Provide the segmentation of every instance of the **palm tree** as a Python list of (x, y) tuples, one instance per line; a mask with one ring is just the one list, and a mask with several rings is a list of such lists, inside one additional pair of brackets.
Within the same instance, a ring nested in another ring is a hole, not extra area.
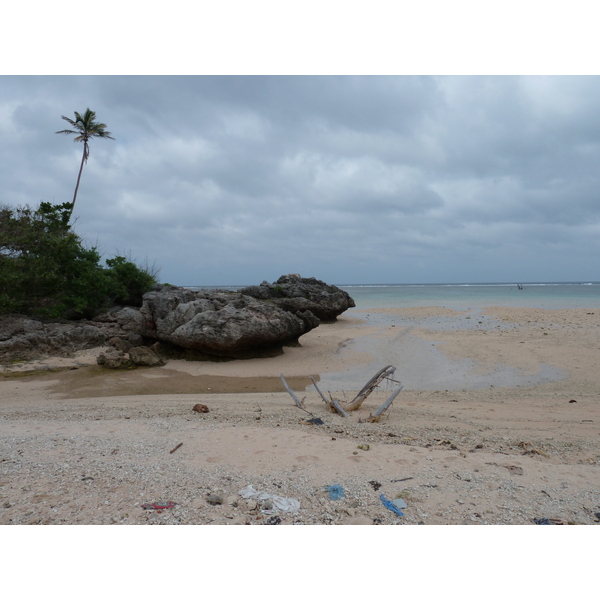
[(72, 214), (76, 200), (78, 190), (83, 167), (87, 161), (89, 156), (89, 140), (96, 137), (101, 138), (114, 139), (109, 132), (105, 131), (106, 125), (95, 121), (96, 113), (88, 108), (82, 116), (75, 111), (75, 121), (63, 115), (62, 119), (68, 122), (75, 129), (71, 130), (68, 129), (56, 132), (58, 134), (75, 134), (74, 142), (84, 142), (83, 154), (76, 185), (70, 214)]

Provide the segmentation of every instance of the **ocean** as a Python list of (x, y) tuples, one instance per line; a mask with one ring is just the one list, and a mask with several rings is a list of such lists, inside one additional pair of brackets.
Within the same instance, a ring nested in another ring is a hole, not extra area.
[(505, 306), (555, 309), (564, 308), (600, 308), (600, 282), (549, 282), (516, 284), (496, 283), (474, 284), (393, 284), (369, 285), (338, 285), (353, 298), (358, 308), (386, 308), (436, 306), (462, 310), (495, 306)]
[[(600, 282), (544, 282), (524, 283), (442, 284), (336, 284), (353, 298), (358, 308), (388, 308), (434, 306), (463, 310), (493, 306), (506, 306), (554, 309), (565, 308), (579, 308), (600, 309)], [(237, 290), (244, 286), (219, 287), (204, 286), (204, 289), (220, 289)], [(201, 287), (185, 286), (194, 291)]]

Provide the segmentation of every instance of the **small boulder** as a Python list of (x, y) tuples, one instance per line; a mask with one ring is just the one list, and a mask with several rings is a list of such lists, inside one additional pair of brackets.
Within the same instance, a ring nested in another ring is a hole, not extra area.
[(135, 366), (131, 359), (122, 352), (115, 349), (111, 349), (100, 354), (97, 358), (97, 364), (105, 368), (112, 369), (130, 369), (135, 368)]
[(198, 403), (193, 407), (193, 411), (201, 413), (207, 413), (210, 411), (209, 410), (208, 406), (204, 404)]
[(150, 348), (142, 346), (137, 347), (134, 347), (129, 350), (129, 356), (132, 362), (137, 366), (144, 366), (149, 367), (162, 366), (166, 363)]

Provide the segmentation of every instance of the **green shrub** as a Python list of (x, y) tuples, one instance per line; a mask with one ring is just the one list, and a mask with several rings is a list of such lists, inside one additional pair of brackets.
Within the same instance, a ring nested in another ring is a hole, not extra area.
[(143, 270), (134, 263), (125, 259), (122, 255), (114, 258), (105, 260), (108, 267), (107, 274), (111, 283), (111, 300), (113, 304), (121, 304), (137, 306), (141, 306), (143, 294), (149, 291), (156, 282), (154, 278), (147, 270)]
[(153, 275), (122, 257), (107, 260), (107, 269), (100, 265), (101, 256), (95, 247), (85, 248), (80, 237), (70, 230), (69, 219), (72, 204), (53, 205), (42, 202), (38, 208), (21, 207), (14, 209), (0, 207), (0, 314), (11, 312), (42, 316), (75, 318), (90, 317), (98, 310), (112, 304), (140, 304), (142, 295), (151, 288), (155, 281)]

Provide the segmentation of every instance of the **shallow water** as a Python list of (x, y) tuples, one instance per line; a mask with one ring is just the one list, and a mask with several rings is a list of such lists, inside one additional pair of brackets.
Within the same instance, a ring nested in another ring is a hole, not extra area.
[[(394, 376), (408, 390), (471, 390), (495, 387), (527, 387), (566, 378), (566, 373), (561, 370), (541, 363), (538, 372), (532, 374), (505, 364), (498, 364), (492, 373), (482, 374), (478, 372), (476, 362), (470, 359), (454, 360), (447, 357), (439, 348), (441, 341), (433, 342), (419, 338), (411, 332), (412, 326), (398, 329), (398, 334), (392, 338), (359, 337), (349, 342), (342, 352), (352, 351), (369, 353), (375, 358), (370, 364), (347, 371), (320, 374), (319, 388), (324, 392), (333, 391), (355, 391), (362, 388), (369, 379), (381, 368), (387, 365), (397, 366)], [(305, 390), (314, 390), (312, 385)]]

